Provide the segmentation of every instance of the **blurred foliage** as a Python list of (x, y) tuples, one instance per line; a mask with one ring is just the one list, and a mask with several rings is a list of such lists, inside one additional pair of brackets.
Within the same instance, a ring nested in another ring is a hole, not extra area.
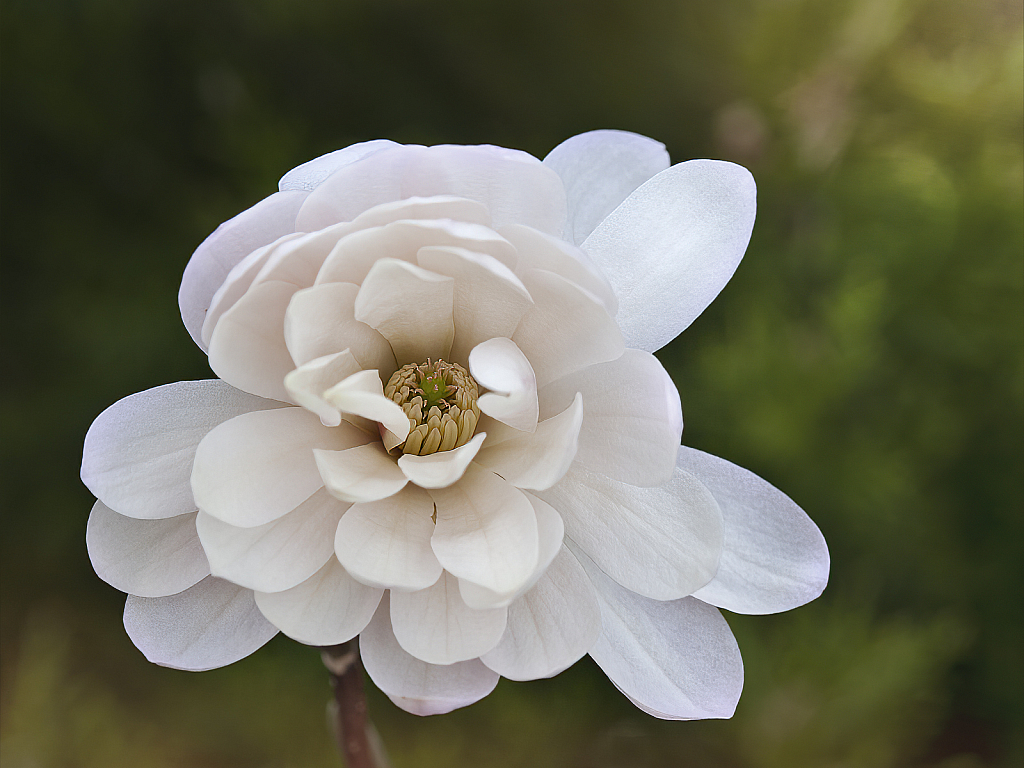
[(271, 191), (282, 171), (330, 149), (377, 136), (418, 143), (495, 143), (543, 154), (571, 134), (603, 126), (632, 130), (664, 140), (676, 160), (709, 155), (744, 163), (758, 178), (760, 211), (746, 260), (720, 298), (661, 356), (682, 389), (688, 443), (745, 465), (787, 491), (819, 522), (833, 554), (832, 582), (822, 599), (794, 612), (770, 617), (728, 616), (745, 655), (747, 686), (734, 720), (696, 723), (662, 723), (636, 711), (587, 659), (552, 681), (503, 684), (483, 702), (445, 717), (414, 719), (372, 692), (370, 707), (396, 766), (568, 766), (572, 768), (997, 766), (1024, 762), (1021, 565), (1024, 560), (1024, 466), (1022, 38), (1021, 0), (738, 0), (732, 3), (535, 0), (492, 4), (411, 0), (4, 0), (2, 22), (2, 349), (3, 489), (0, 763), (7, 766), (325, 766), (338, 764), (326, 722), (327, 679), (315, 652), (280, 638), (242, 663), (200, 676), (152, 667), (132, 647), (120, 624), (121, 596), (93, 576), (83, 542), (91, 496), (77, 481), (81, 440), (93, 416), (121, 396), (166, 382), (210, 375), (177, 318), (176, 286), (189, 253), (217, 224)]

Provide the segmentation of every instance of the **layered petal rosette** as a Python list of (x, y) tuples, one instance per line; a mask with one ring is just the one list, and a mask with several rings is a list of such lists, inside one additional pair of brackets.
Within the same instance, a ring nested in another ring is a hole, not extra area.
[(179, 298), (184, 323), (219, 378), (163, 386), (125, 398), (99, 416), (86, 437), (82, 477), (98, 498), (86, 533), (90, 555), (99, 576), (129, 595), (123, 620), (133, 642), (155, 663), (195, 671), (229, 664), (255, 651), (278, 632), (310, 645), (332, 646), (357, 636), (369, 677), (400, 707), (420, 715), (450, 711), (486, 696), (501, 676), (522, 681), (555, 675), (589, 652), (614, 683), (642, 709), (665, 719), (728, 717), (735, 709), (743, 679), (739, 650), (718, 608), (754, 614), (787, 610), (818, 596), (828, 576), (828, 553), (818, 529), (794, 503), (761, 479), (725, 461), (680, 445), (682, 417), (678, 391), (653, 353), (687, 327), (721, 290), (742, 258), (753, 225), (756, 189), (747, 171), (729, 163), (697, 159), (670, 167), (663, 145), (633, 134), (601, 130), (564, 141), (542, 162), (522, 152), (488, 146), (402, 146), (385, 140), (358, 144), (303, 164), (282, 177), (279, 191), (224, 224), (199, 247), (185, 270)]

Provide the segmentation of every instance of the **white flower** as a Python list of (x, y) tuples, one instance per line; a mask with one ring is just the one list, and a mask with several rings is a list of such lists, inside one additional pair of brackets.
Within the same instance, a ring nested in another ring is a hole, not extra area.
[(199, 247), (185, 271), (179, 296), (184, 323), (220, 378), (162, 386), (128, 397), (99, 415), (86, 437), (82, 478), (99, 499), (88, 522), (88, 551), (99, 576), (128, 595), (123, 621), (132, 640), (152, 662), (193, 671), (218, 667), (248, 656), (279, 631), (303, 643), (332, 646), (358, 635), (370, 678), (400, 706), (418, 715), (445, 712), (485, 697), (501, 675), (518, 681), (553, 676), (589, 652), (614, 683), (643, 710), (662, 718), (728, 717), (743, 685), (740, 652), (717, 607), (749, 614), (787, 610), (818, 596), (828, 576), (828, 553), (818, 529), (794, 503), (763, 480), (725, 461), (679, 445), (682, 421), (678, 392), (653, 353), (687, 327), (727, 282), (742, 257), (754, 220), (755, 188), (747, 171), (729, 163), (696, 159), (670, 167), (663, 145), (633, 134), (600, 130), (565, 141), (544, 160), (497, 147), (403, 146), (382, 140), (355, 145), (300, 166), (283, 177), (279, 191), (222, 225)]

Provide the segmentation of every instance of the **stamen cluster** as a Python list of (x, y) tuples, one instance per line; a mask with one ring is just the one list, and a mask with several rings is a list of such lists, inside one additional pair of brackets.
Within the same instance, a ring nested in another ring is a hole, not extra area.
[(385, 396), (401, 406), (410, 421), (410, 432), (405, 442), (398, 446), (404, 454), (425, 455), (457, 448), (465, 444), (473, 435), (480, 416), (477, 400), (479, 396), (478, 385), (466, 369), (458, 364), (439, 360), (431, 362), (428, 358), (427, 363), (407, 364), (393, 374), (385, 387)]

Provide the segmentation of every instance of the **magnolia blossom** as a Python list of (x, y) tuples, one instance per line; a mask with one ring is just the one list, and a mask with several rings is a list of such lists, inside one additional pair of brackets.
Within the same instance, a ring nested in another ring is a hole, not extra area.
[(729, 717), (743, 685), (740, 652), (719, 609), (758, 614), (787, 610), (817, 597), (826, 583), (829, 560), (823, 537), (799, 507), (762, 479), (724, 460), (682, 446), (679, 392), (654, 354), (698, 317), (730, 278), (745, 251), (755, 215), (755, 186), (747, 170), (726, 162), (696, 160), (670, 166), (664, 145), (634, 134), (599, 130), (569, 139), (540, 161), (522, 152), (490, 146), (403, 146), (385, 140), (356, 144), (297, 167), (281, 179), (280, 190), (222, 225), (198, 248), (185, 270), (179, 297), (183, 321), (219, 378), (166, 385), (124, 398), (97, 417), (86, 438), (81, 477), (98, 498), (88, 521), (87, 544), (97, 575), (128, 595), (123, 622), (134, 644), (156, 664), (190, 670), (217, 668), (250, 655), (277, 633), (320, 647), (357, 637), (367, 674), (399, 707), (418, 714), (444, 713), (487, 696), (501, 676), (519, 681), (553, 676), (589, 653), (620, 690), (646, 712), (669, 719)]

